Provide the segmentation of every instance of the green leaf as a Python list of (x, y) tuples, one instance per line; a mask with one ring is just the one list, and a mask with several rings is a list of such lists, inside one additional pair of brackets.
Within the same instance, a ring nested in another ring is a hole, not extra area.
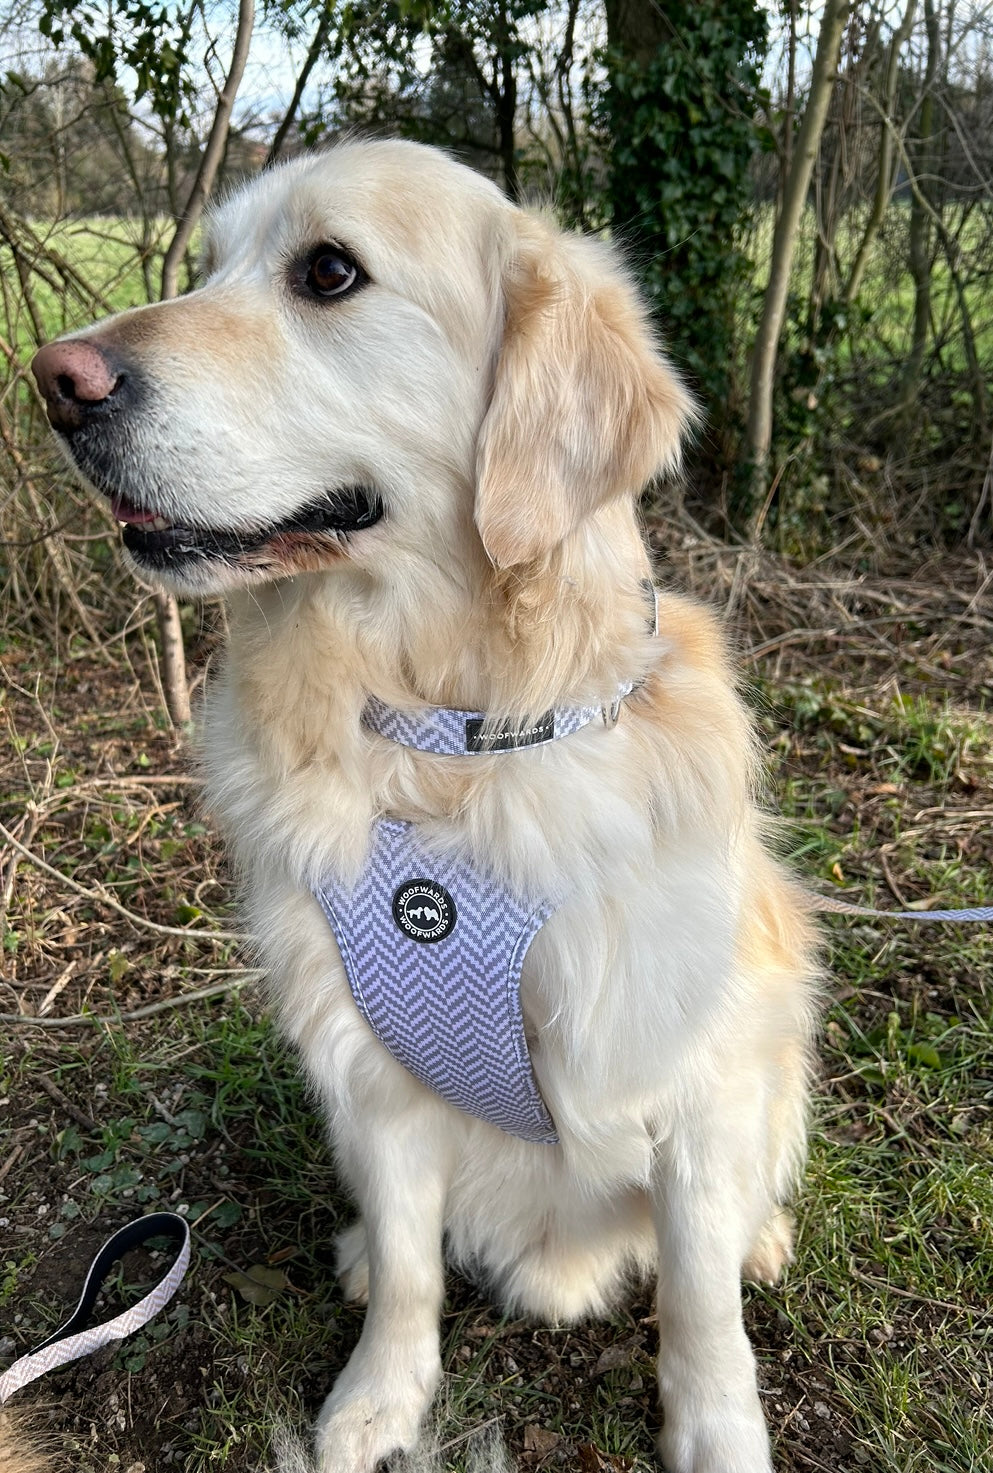
[(908, 1058), (914, 1062), (932, 1068), (942, 1068), (943, 1061), (939, 1053), (932, 1044), (924, 1042), (912, 1042), (907, 1044), (905, 1052)]
[(232, 1226), (242, 1218), (242, 1207), (237, 1203), (228, 1201), (222, 1203), (211, 1213), (209, 1221), (211, 1225), (221, 1228), (227, 1228)]
[(93, 1173), (103, 1173), (113, 1164), (116, 1152), (112, 1147), (94, 1156), (86, 1159), (81, 1164), (86, 1171)]
[(185, 1130), (192, 1139), (200, 1139), (206, 1134), (207, 1117), (204, 1111), (196, 1108), (187, 1108), (180, 1111), (174, 1116), (175, 1124)]
[(131, 967), (130, 960), (115, 948), (108, 953), (107, 964), (108, 976), (113, 985), (118, 984)]

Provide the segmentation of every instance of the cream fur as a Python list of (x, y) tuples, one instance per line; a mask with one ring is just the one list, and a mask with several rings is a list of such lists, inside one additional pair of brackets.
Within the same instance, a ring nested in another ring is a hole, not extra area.
[(0, 1473), (56, 1473), (54, 1461), (50, 1456), (51, 1437), (43, 1440), (38, 1437), (35, 1424), (26, 1412), (0, 1407)]
[[(443, 1249), (516, 1311), (558, 1321), (604, 1312), (634, 1277), (659, 1275), (661, 1454), (671, 1473), (768, 1473), (771, 1458), (739, 1302), (742, 1267), (773, 1281), (792, 1250), (785, 1203), (803, 1158), (813, 939), (797, 893), (766, 851), (754, 799), (755, 746), (714, 618), (693, 602), (663, 594), (658, 639), (647, 636), (642, 581), (650, 570), (636, 520), (636, 495), (650, 475), (674, 464), (693, 405), (655, 345), (617, 255), (509, 205), (493, 186), (438, 153), (405, 143), (361, 141), (265, 174), (218, 209), (210, 228), (208, 281), (191, 297), (100, 323), (88, 336), (139, 363), (151, 390), (120, 472), (127, 495), (171, 519), (230, 529), (285, 517), (324, 489), (361, 480), (382, 492), (385, 519), (319, 555), (286, 549), (175, 580), (183, 589), (230, 592), (230, 652), (209, 696), (204, 740), (210, 801), (234, 857), (278, 1016), (324, 1104), (337, 1157), (363, 1216), (340, 1243), (345, 1289), (370, 1301), (362, 1337), (318, 1419), (320, 1473), (370, 1473), (387, 1453), (414, 1445), (438, 1384)], [(558, 1148), (528, 1145), (454, 1110), (419, 1084), (377, 1043), (354, 1006), (333, 940), (308, 884), (329, 870), (353, 877), (364, 861), (372, 820), (385, 813), (419, 821), (429, 841), (458, 848), (517, 889), (569, 894), (527, 954), (522, 993), (536, 1076), (562, 1138)], [(368, 693), (410, 709), (426, 702), (525, 716), (559, 702), (609, 701), (620, 681), (641, 680), (612, 732), (598, 725), (544, 748), (457, 760), (412, 752), (367, 732), (359, 718)], [(328, 239), (350, 247), (371, 282), (339, 303), (303, 302), (287, 288), (287, 263)]]

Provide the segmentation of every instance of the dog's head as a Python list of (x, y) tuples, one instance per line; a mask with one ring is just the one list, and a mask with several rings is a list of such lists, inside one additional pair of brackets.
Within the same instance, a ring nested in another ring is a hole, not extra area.
[(120, 314), (40, 350), (33, 367), (53, 424), (78, 469), (111, 503), (138, 572), (181, 592), (212, 592), (348, 561), (383, 573), (393, 555), (513, 567), (544, 559), (588, 517), (674, 463), (692, 405), (656, 348), (635, 295), (609, 247), (559, 230), (508, 203), (491, 183), (435, 151), (405, 142), (350, 142), (262, 175), (215, 211), (206, 230), (203, 286), (185, 297)]

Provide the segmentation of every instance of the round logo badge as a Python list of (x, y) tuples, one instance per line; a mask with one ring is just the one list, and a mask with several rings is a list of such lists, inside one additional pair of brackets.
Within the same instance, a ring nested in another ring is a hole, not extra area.
[(456, 924), (457, 912), (454, 900), (445, 888), (432, 880), (419, 878), (407, 881), (396, 890), (393, 898), (392, 911), (395, 922), (406, 935), (419, 942), (429, 943), (440, 941), (449, 935)]

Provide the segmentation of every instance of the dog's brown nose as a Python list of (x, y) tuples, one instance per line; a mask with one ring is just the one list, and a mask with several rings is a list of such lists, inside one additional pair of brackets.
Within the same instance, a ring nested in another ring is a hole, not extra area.
[(124, 374), (112, 363), (104, 350), (88, 340), (52, 342), (39, 350), (32, 363), (32, 370), (45, 401), (50, 422), (55, 429), (68, 432), (79, 428), (94, 411), (105, 406), (124, 380)]

